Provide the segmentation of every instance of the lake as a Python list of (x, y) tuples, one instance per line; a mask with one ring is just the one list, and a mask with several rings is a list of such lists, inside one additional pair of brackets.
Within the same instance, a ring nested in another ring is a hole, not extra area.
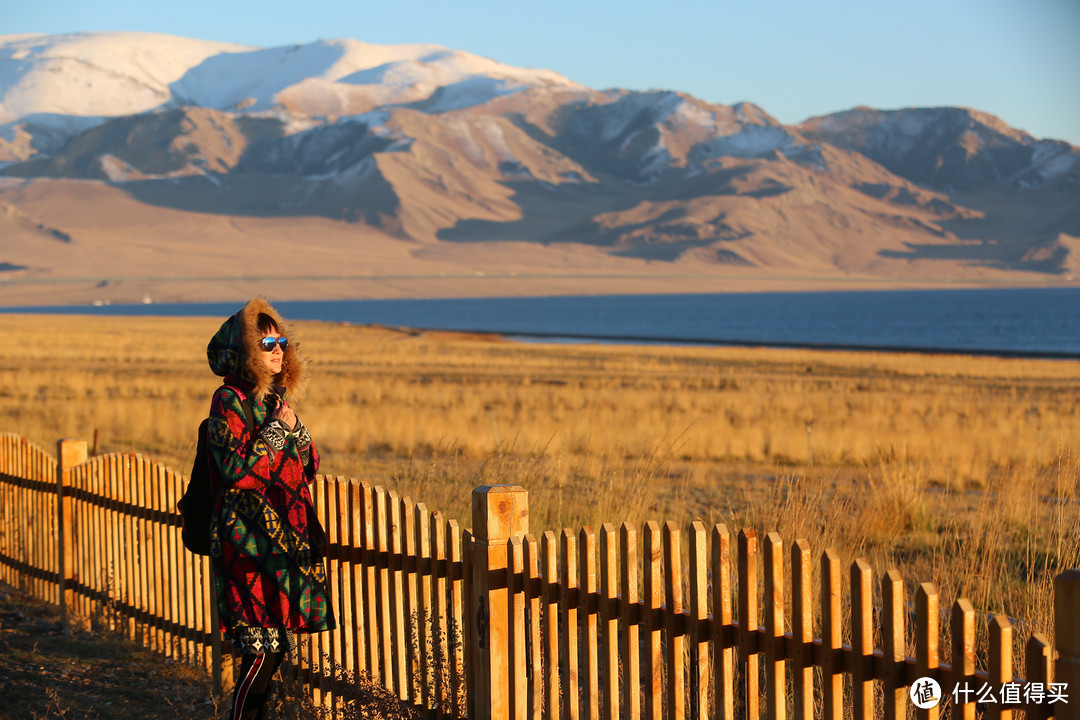
[[(737, 345), (966, 353), (1080, 359), (1080, 288), (993, 289), (593, 296), (414, 300), (273, 301), (285, 318), (499, 333), (525, 340), (603, 341), (633, 343)], [(0, 312), (162, 316), (227, 316), (240, 308), (240, 303), (167, 304), (6, 308)]]

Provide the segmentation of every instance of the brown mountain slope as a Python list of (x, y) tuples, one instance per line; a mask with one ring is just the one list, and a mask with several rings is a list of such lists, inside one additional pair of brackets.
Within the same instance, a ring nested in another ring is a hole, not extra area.
[[(673, 290), (687, 290), (686, 278), (708, 290), (783, 281), (890, 283), (1067, 281), (1077, 267), (1080, 207), (1071, 146), (1038, 144), (977, 114), (928, 111), (911, 116), (867, 111), (786, 128), (754, 105), (714, 106), (681, 94), (541, 88), (502, 96), (480, 106), (434, 113), (399, 106), (351, 119), (257, 116), (194, 107), (120, 118), (73, 137), (60, 151), (3, 169), (9, 176), (71, 178), (0, 181), (0, 200), (12, 209), (0, 221), (10, 241), (0, 247), (0, 278), (13, 295), (52, 278), (92, 277), (107, 287), (158, 277), (177, 293), (182, 277), (303, 277), (291, 286), (302, 296), (384, 296), (398, 294), (484, 294), (571, 291), (573, 275), (620, 275), (621, 290), (642, 292), (641, 277)], [(999, 149), (1028, 163), (1003, 166)], [(562, 278), (553, 285), (524, 280), (526, 275)], [(392, 286), (371, 287), (374, 277), (393, 276)], [(237, 287), (194, 283), (219, 294)], [(925, 133), (944, 136), (931, 153)], [(947, 168), (951, 174), (924, 175), (927, 167)], [(316, 277), (343, 279), (315, 288)]]
[(862, 153), (885, 166), (889, 171), (919, 183), (942, 189), (947, 188), (966, 191), (1013, 180), (1030, 168), (1040, 154), (1048, 151), (1067, 152), (1072, 149), (1067, 143), (1056, 141), (1036, 141), (1024, 132), (1012, 128), (995, 116), (966, 108), (913, 108), (891, 111), (857, 108), (849, 111), (811, 119), (797, 126), (798, 131), (809, 139)]
[(207, 172), (227, 172), (236, 166), (251, 142), (280, 132), (280, 123), (270, 119), (250, 118), (202, 108), (184, 108), (118, 118), (92, 128), (72, 139), (57, 154), (35, 158), (5, 168), (5, 175), (28, 177), (72, 177), (123, 182), (158, 176), (183, 176)]
[(1075, 250), (1080, 233), (1080, 150), (1058, 140), (1037, 140), (988, 114), (965, 108), (915, 108), (893, 111), (858, 109), (809, 120), (796, 128), (805, 137), (858, 153), (879, 162), (889, 171), (947, 195), (955, 203), (975, 210), (975, 217), (952, 219), (941, 226), (958, 238), (956, 243), (911, 243), (902, 256), (914, 259), (950, 259), (1059, 274), (1075, 273), (1078, 263)]
[[(137, 303), (149, 297), (158, 302), (242, 300), (258, 293), (281, 299), (431, 297), (751, 291), (755, 290), (931, 287), (959, 283), (1045, 282), (1045, 276), (969, 267), (954, 262), (890, 261), (896, 267), (909, 269), (898, 275), (778, 270), (695, 261), (692, 253), (673, 263), (611, 253), (611, 249), (570, 242), (551, 244), (505, 240), (476, 243), (405, 240), (366, 225), (313, 217), (264, 217), (206, 214), (143, 203), (121, 188), (96, 182), (44, 179), (27, 181), (0, 181), (0, 203), (18, 208), (29, 218), (49, 217), (51, 227), (72, 237), (70, 244), (40, 233), (8, 234), (11, 225), (0, 222), (0, 305), (74, 304), (96, 302)], [(549, 199), (551, 209), (562, 205)]]

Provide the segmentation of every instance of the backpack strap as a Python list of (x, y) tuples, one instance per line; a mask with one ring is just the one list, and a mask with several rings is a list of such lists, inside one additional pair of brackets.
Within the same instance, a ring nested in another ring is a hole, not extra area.
[(237, 396), (240, 399), (248, 431), (253, 432), (255, 428), (255, 422), (252, 404), (250, 400), (242, 389), (236, 386), (223, 384), (223, 387), (227, 388), (233, 391)]

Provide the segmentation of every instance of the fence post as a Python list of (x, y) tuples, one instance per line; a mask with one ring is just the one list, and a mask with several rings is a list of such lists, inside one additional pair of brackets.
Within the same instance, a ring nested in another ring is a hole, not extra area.
[(1080, 720), (1080, 569), (1071, 569), (1057, 576), (1055, 580), (1055, 644), (1058, 652), (1053, 679), (1055, 683), (1065, 683), (1068, 695), (1068, 704), (1058, 703), (1054, 705), (1056, 719), (1061, 720)]
[(58, 596), (61, 626), (64, 631), (69, 630), (68, 609), (74, 605), (74, 574), (73, 499), (65, 489), (69, 482), (69, 470), (75, 466), (86, 462), (88, 458), (87, 442), (83, 440), (67, 439), (60, 439), (57, 444), (56, 484), (57, 489), (56, 502), (58, 544), (57, 542)]
[(510, 708), (509, 591), (507, 585), (508, 539), (528, 534), (528, 494), (523, 488), (516, 486), (481, 486), (474, 490), (472, 496), (473, 527), (472, 532), (472, 579), (469, 602), (470, 618), (476, 618), (471, 639), (474, 664), (469, 673), (469, 688), (479, 720), (509, 720)]

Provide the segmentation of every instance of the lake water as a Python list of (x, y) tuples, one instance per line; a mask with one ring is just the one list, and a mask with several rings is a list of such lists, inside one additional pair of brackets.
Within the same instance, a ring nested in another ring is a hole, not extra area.
[[(952, 290), (599, 296), (422, 300), (285, 301), (273, 303), (286, 318), (500, 333), (524, 339), (589, 340), (675, 344), (742, 344), (795, 347), (959, 352), (1080, 359), (1080, 288), (1029, 289)], [(205, 315), (226, 317), (239, 309), (240, 303), (169, 304), (8, 308), (0, 312), (86, 313), (108, 315)]]

